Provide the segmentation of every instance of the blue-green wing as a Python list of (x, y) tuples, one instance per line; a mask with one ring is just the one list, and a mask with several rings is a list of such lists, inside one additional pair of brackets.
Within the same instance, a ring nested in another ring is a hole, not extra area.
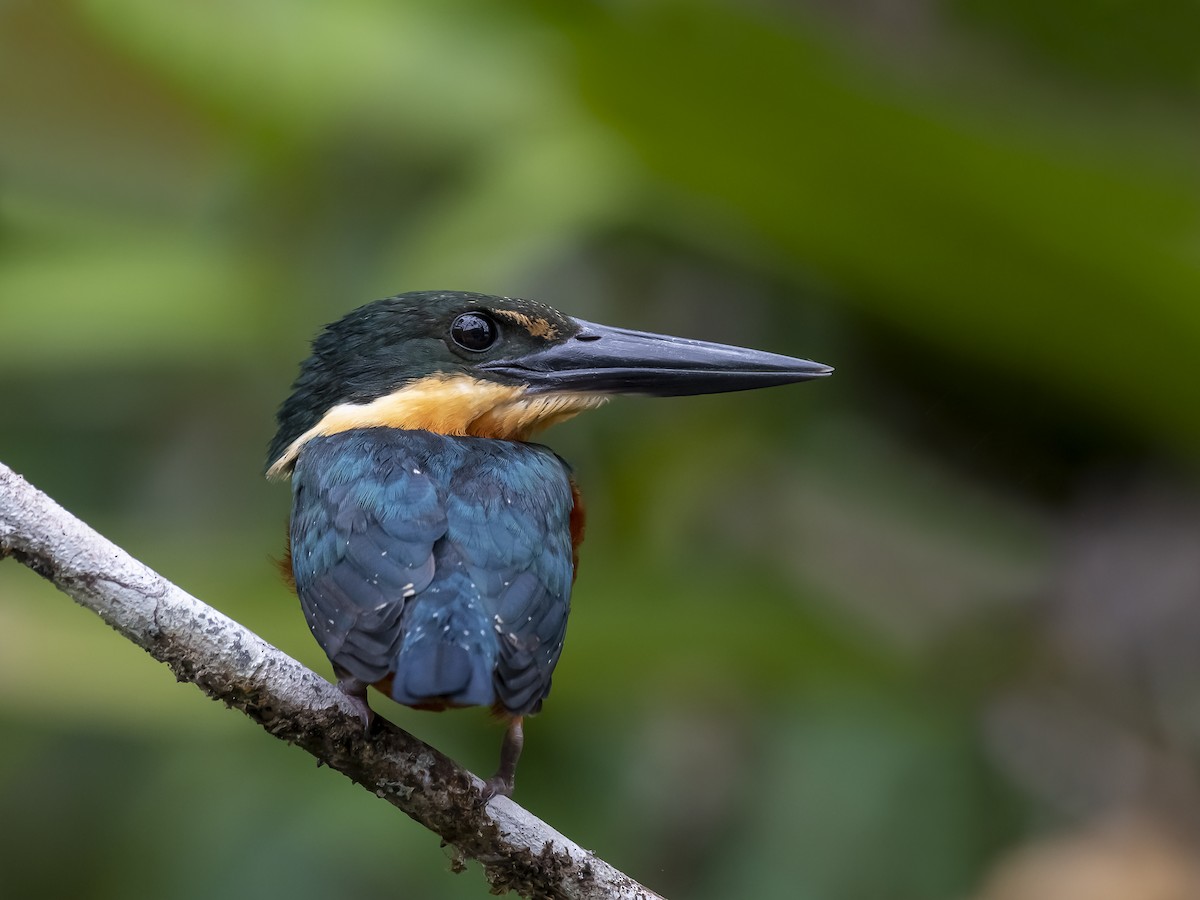
[(449, 528), (447, 542), (456, 548), (488, 614), (497, 649), (494, 683), (497, 703), (512, 712), (537, 711), (550, 688), (551, 676), (561, 653), (567, 623), (573, 574), (570, 516), (573, 503), (569, 473), (563, 461), (544, 448), (506, 442), (478, 441), (487, 447), (482, 466), (478, 444), (467, 444), (476, 451), (475, 465), (463, 466), (447, 501)]
[(430, 586), (436, 574), (435, 545), (444, 538), (447, 528), (444, 499), (436, 484), (401, 447), (382, 445), (357, 431), (310, 441), (301, 453), (293, 475), (293, 506), (290, 532), (293, 572), (301, 604), (314, 636), (336, 667), (369, 684), (380, 680), (392, 671), (403, 633), (402, 618), (407, 601)]

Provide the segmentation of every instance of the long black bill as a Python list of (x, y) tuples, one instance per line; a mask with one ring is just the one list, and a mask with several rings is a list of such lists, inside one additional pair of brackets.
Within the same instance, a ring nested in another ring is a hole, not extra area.
[(633, 393), (660, 396), (676, 396), (746, 390), (802, 381), (829, 375), (834, 369), (816, 362), (746, 348), (610, 327), (575, 319), (581, 330), (571, 338), (520, 358), (483, 363), (479, 368), (527, 383), (532, 394), (566, 390), (601, 393)]

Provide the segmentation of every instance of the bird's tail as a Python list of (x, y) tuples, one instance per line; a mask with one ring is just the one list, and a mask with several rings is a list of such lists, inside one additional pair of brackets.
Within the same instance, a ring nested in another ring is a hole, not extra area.
[(490, 622), (477, 600), (463, 598), (462, 593), (449, 602), (442, 601), (443, 596), (455, 597), (454, 591), (442, 593), (431, 588), (406, 611), (407, 628), (395, 665), (391, 694), (396, 701), (409, 706), (491, 706), (494, 701), (493, 673), (496, 660), (496, 645)]

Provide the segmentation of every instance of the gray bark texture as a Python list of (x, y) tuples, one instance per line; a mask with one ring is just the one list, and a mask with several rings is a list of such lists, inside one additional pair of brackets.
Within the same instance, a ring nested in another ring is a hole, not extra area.
[(498, 797), (479, 807), (482, 781), (430, 746), (377, 716), (369, 737), (354, 707), (336, 687), (226, 616), (183, 591), (81, 522), (0, 462), (0, 558), (11, 557), (34, 570), (172, 670), (179, 680), (193, 683), (210, 696), (244, 713), (275, 737), (298, 746), (412, 817), (466, 857), (480, 861), (493, 893), (512, 891), (529, 898), (653, 900), (659, 896), (564, 836), (507, 798)]

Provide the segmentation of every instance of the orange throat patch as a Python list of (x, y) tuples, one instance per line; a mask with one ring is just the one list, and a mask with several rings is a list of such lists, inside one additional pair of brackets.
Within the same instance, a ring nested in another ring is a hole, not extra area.
[(473, 436), (525, 442), (537, 431), (607, 402), (607, 396), (593, 393), (562, 393), (529, 395), (524, 385), (504, 385), (463, 375), (438, 375), (416, 380), (391, 393), (364, 404), (340, 404), (331, 408), (318, 423), (294, 440), (268, 470), (268, 477), (283, 477), (289, 474), (303, 445), (312, 438), (358, 428), (385, 427), (409, 430), (424, 430), (446, 435)]

